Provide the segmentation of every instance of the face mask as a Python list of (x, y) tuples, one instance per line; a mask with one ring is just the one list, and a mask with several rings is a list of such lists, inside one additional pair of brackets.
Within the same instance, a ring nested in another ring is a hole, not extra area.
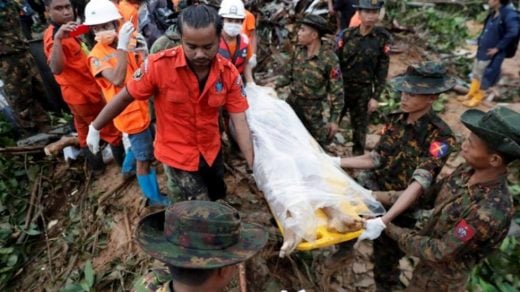
[(117, 34), (115, 30), (113, 29), (109, 30), (106, 30), (95, 33), (95, 41), (102, 44), (107, 45), (111, 45), (117, 36)]
[(242, 24), (236, 23), (224, 23), (223, 28), (224, 32), (230, 36), (233, 37), (237, 36), (241, 32), (242, 28)]

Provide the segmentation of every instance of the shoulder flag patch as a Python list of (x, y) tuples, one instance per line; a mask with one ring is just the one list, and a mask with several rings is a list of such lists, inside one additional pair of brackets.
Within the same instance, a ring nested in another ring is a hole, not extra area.
[(389, 55), (391, 50), (391, 48), (389, 44), (385, 44), (384, 47), (384, 49), (383, 50), (386, 55)]
[(341, 72), (339, 68), (338, 67), (334, 67), (336, 68), (331, 69), (330, 74), (330, 78), (334, 80), (339, 80), (341, 76)]
[(474, 236), (475, 232), (475, 230), (469, 225), (467, 223), (463, 218), (456, 226), (454, 232), (454, 236), (460, 240), (464, 242), (466, 242), (470, 240)]
[(435, 141), (430, 144), (429, 151), (432, 156), (436, 158), (441, 158), (445, 157), (448, 154), (449, 150), (449, 145), (443, 142), (437, 141)]

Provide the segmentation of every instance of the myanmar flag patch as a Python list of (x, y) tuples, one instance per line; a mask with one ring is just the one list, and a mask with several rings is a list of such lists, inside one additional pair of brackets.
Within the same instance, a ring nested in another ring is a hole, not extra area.
[(455, 228), (454, 232), (454, 236), (460, 240), (464, 242), (466, 242), (470, 240), (474, 236), (475, 232), (475, 230), (469, 225), (467, 223), (463, 218), (457, 225)]
[(434, 157), (439, 158), (445, 157), (448, 154), (449, 150), (449, 145), (445, 143), (439, 141), (435, 141), (431, 143), (429, 149), (430, 154)]

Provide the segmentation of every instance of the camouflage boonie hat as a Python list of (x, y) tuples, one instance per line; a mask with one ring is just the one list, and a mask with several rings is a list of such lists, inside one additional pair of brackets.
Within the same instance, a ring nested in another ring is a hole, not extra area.
[(476, 135), (487, 143), (489, 147), (508, 156), (515, 158), (520, 158), (520, 113), (504, 107), (498, 107), (486, 113), (480, 110), (474, 109), (468, 110), (461, 115), (461, 122)]
[(332, 32), (329, 27), (327, 22), (322, 16), (310, 14), (305, 16), (302, 20), (298, 21), (299, 24), (304, 24), (309, 26), (315, 29), (321, 34), (331, 33)]
[(447, 70), (442, 64), (434, 62), (426, 62), (419, 65), (410, 65), (405, 73), (395, 78), (391, 81), (394, 87), (397, 91), (414, 94), (438, 94), (452, 89), (455, 85), (455, 79), (447, 75)]
[(352, 7), (359, 9), (374, 10), (378, 10), (382, 8), (384, 4), (384, 1), (380, 0), (359, 0), (359, 4), (357, 5), (352, 5)]
[(136, 232), (136, 239), (141, 248), (148, 254), (162, 262), (172, 266), (184, 268), (213, 269), (238, 263), (246, 260), (254, 255), (263, 248), (267, 241), (269, 234), (259, 225), (242, 223), (238, 211), (229, 206), (209, 201), (184, 201), (175, 204), (162, 211), (148, 215), (140, 220)]

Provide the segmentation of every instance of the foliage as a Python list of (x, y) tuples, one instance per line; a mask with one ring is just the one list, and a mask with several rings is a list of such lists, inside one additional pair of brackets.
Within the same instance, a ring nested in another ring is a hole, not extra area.
[(95, 278), (95, 274), (90, 260), (88, 260), (85, 265), (83, 272), (84, 277), (83, 278), (79, 283), (68, 283), (64, 288), (60, 289), (60, 292), (85, 292), (94, 291)]
[[(30, 190), (41, 170), (45, 168), (45, 164), (40, 163), (36, 163), (35, 158), (31, 156), (15, 156), (1, 155), (0, 158), (0, 288), (5, 287), (8, 282), (12, 277), (24, 263), (27, 258), (27, 255), (34, 240), (33, 236), (39, 235), (40, 231), (38, 227), (35, 223), (27, 223), (28, 229), (25, 228), (26, 224), (25, 219), (29, 201), (31, 195)], [(12, 134), (11, 129), (5, 120), (0, 120), (0, 147), (11, 146), (15, 143), (10, 136)]]
[(468, 20), (473, 18), (481, 13), (482, 9), (479, 5), (469, 5), (466, 9), (462, 9), (458, 6), (444, 6), (438, 5), (431, 7), (411, 7), (406, 5), (406, 1), (396, 1), (387, 5), (387, 11), (388, 19), (392, 21), (397, 20), (399, 24), (409, 27), (418, 32), (418, 36), (424, 40), (430, 49), (434, 51), (445, 53), (451, 52), (465, 41), (466, 38), (470, 37), (466, 24)]

